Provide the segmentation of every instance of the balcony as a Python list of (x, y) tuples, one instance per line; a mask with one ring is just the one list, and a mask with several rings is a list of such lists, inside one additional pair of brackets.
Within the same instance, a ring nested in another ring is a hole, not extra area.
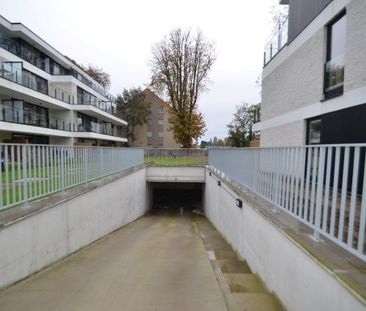
[(55, 61), (21, 38), (13, 38), (8, 36), (4, 33), (0, 33), (0, 47), (33, 65), (42, 70), (54, 76), (65, 75), (73, 76), (74, 77), (97, 92), (110, 100), (114, 100), (114, 97), (108, 92), (98, 83), (92, 79), (72, 68), (70, 69), (64, 67)]
[[(50, 135), (70, 137), (76, 136), (72, 133), (93, 133), (127, 139), (127, 134), (123, 126), (116, 126), (112, 127), (110, 123), (101, 123), (91, 122), (88, 124), (80, 124), (60, 119), (48, 119), (47, 113), (42, 110), (44, 108), (32, 105), (25, 106), (21, 106), (22, 101), (14, 101), (14, 107), (7, 106), (3, 104), (0, 115), (0, 124), (1, 122), (0, 130), (16, 132), (28, 132), (34, 134)], [(35, 108), (40, 109), (40, 111), (34, 111), (30, 108), (33, 106)], [(59, 132), (49, 131), (51, 130), (63, 131), (64, 135)], [(11, 124), (19, 124), (15, 127)], [(106, 136), (105, 139), (109, 139)]]
[(123, 120), (123, 118), (122, 114), (118, 112), (116, 108), (113, 106), (113, 102), (111, 101), (101, 101), (95, 98), (96, 99), (87, 98), (87, 99), (82, 95), (78, 95), (77, 98), (77, 102), (74, 104), (81, 105), (89, 105), (98, 108), (98, 109), (103, 111), (114, 116)]
[(127, 133), (124, 128), (120, 127), (111, 127), (110, 124), (103, 123), (89, 122), (90, 123), (79, 124), (75, 127), (73, 124), (73, 128), (75, 132), (88, 132), (100, 134), (117, 137), (122, 138), (127, 138)]
[(58, 88), (49, 89), (48, 85), (48, 81), (24, 69), (23, 70), (22, 62), (2, 62), (0, 70), (0, 77), (9, 81), (11, 81), (19, 85), (26, 87), (35, 91), (59, 100), (69, 104), (72, 102), (72, 95)]
[(287, 17), (284, 22), (278, 25), (278, 29), (274, 32), (273, 36), (267, 44), (266, 43), (264, 54), (264, 66), (266, 66), (279, 52), (287, 43), (288, 39), (288, 17)]
[[(86, 100), (81, 96), (77, 96), (77, 101), (75, 102), (74, 96), (57, 87), (53, 86), (52, 84), (48, 85), (48, 81), (22, 68), (22, 62), (2, 62), (0, 69), (0, 78), (2, 78), (40, 93), (69, 104), (76, 105), (82, 105), (86, 108), (88, 106), (92, 106), (102, 111), (115, 117), (111, 119), (120, 123), (123, 118), (122, 114), (117, 111), (113, 105), (112, 101)], [(97, 118), (102, 116), (104, 121), (111, 121), (106, 114), (99, 114), (95, 112)], [(116, 118), (121, 120), (114, 119)], [(78, 107), (72, 106), (76, 108)]]

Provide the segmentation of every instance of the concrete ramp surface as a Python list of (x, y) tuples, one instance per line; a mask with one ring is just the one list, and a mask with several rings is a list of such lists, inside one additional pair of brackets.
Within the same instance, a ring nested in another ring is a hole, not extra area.
[(184, 206), (176, 207), (153, 208), (152, 213), (120, 229), (56, 264), (7, 289), (0, 292), (0, 310), (64, 311), (69, 310), (87, 311), (98, 310), (106, 311), (113, 310), (160, 310), (189, 310), (212, 311), (233, 310), (262, 311), (278, 310), (276, 303), (260, 284), (243, 261), (238, 260), (230, 247), (220, 236), (204, 216), (197, 216)]
[(46, 311), (76, 310), (80, 311), (103, 310), (206, 310), (226, 310), (225, 304), (208, 259), (206, 251), (190, 217), (177, 211), (171, 214), (166, 210), (162, 213), (156, 212), (140, 219), (107, 236), (90, 246), (47, 269), (5, 290), (0, 293), (0, 310), (23, 310)]

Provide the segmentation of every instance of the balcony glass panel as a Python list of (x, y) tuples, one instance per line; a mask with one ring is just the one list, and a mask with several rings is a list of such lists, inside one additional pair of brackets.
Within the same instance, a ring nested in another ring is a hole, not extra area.
[(273, 36), (266, 45), (265, 47), (264, 56), (264, 65), (266, 65), (283, 47), (287, 44), (288, 38), (288, 18), (286, 18), (284, 22), (280, 25), (273, 35)]
[(21, 101), (17, 100), (3, 100), (0, 105), (1, 111), (1, 116), (0, 120), (10, 122), (38, 126), (44, 127), (48, 127), (48, 108), (41, 107)]

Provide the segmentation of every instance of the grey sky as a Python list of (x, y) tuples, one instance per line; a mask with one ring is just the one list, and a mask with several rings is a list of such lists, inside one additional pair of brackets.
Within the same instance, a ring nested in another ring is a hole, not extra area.
[(262, 0), (258, 1), (238, 0), (217, 1), (213, 0), (187, 0), (183, 1), (169, 0), (134, 0), (124, 1), (102, 0), (0, 0), (0, 14), (12, 22), (21, 22), (62, 53), (84, 64), (92, 63), (104, 69), (111, 74), (112, 82), (111, 92), (115, 94), (121, 92), (123, 88), (146, 85), (149, 81), (150, 75), (149, 62), (152, 44), (160, 40), (173, 28), (180, 27), (195, 29), (200, 28), (207, 38), (215, 42), (217, 47), (218, 57), (210, 75), (210, 91), (202, 95), (199, 101), (199, 110), (204, 113), (208, 129), (203, 140), (214, 136), (225, 137), (227, 133), (226, 124), (230, 122), (236, 106), (242, 102), (255, 103), (260, 101), (259, 90), (254, 83), (262, 68), (264, 43), (268, 40), (271, 30), (270, 11), (271, 5), (278, 4), (278, 0)]

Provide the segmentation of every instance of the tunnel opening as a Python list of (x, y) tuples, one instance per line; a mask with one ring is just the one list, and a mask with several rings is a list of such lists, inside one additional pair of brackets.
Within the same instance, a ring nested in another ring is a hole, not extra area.
[(160, 182), (158, 183), (150, 183), (152, 199), (151, 200), (151, 213), (166, 213), (174, 215), (179, 214), (190, 215), (198, 211), (202, 212), (203, 206), (203, 199), (204, 183), (170, 183)]

